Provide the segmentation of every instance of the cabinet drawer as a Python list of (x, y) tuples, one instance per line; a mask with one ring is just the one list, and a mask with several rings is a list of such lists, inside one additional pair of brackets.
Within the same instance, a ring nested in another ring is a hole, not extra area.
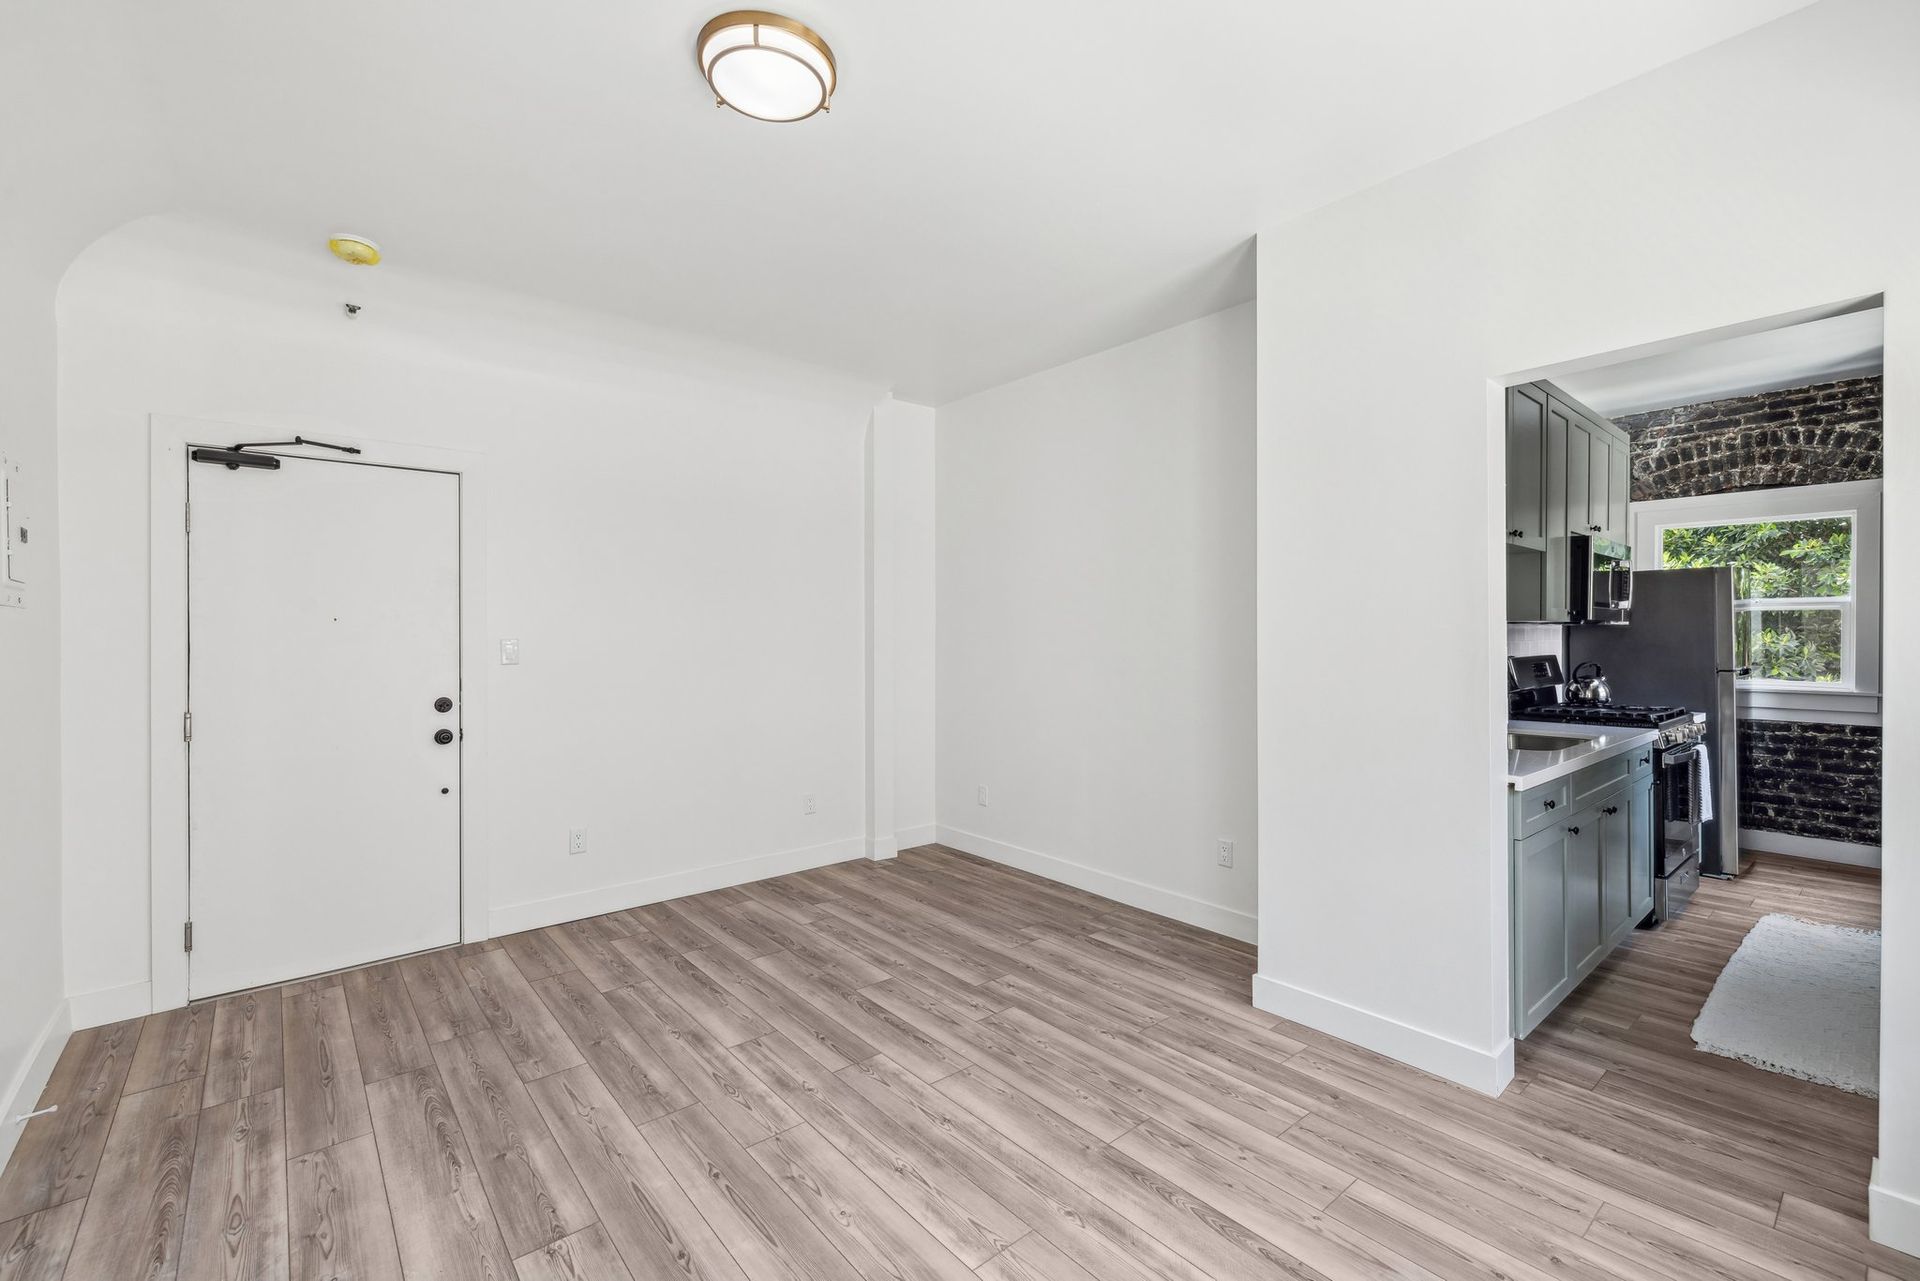
[[(1651, 768), (1652, 744), (1648, 744), (1618, 755), (1582, 770), (1572, 776), (1571, 800), (1574, 809), (1583, 809), (1617, 786), (1636, 772)], [(1647, 765), (1641, 765), (1644, 757)]]
[(1562, 779), (1515, 795), (1514, 810), (1512, 817), (1514, 838), (1521, 839), (1534, 834), (1557, 820), (1565, 820), (1572, 812), (1569, 780)]

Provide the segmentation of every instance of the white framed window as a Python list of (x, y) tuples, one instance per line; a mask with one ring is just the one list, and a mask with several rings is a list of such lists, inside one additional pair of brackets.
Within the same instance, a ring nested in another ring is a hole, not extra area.
[(1753, 672), (1739, 682), (1742, 705), (1750, 708), (1878, 712), (1881, 569), (1881, 484), (1878, 480), (1741, 492), (1635, 503), (1632, 510), (1633, 565), (1639, 571), (1727, 564), (1735, 570), (1735, 662)]

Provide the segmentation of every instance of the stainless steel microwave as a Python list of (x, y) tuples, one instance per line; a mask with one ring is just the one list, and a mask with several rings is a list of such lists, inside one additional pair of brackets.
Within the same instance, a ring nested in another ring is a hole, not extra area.
[(1572, 622), (1576, 624), (1620, 625), (1628, 622), (1632, 599), (1632, 576), (1630, 550), (1626, 545), (1586, 535), (1574, 535), (1570, 540), (1569, 604)]

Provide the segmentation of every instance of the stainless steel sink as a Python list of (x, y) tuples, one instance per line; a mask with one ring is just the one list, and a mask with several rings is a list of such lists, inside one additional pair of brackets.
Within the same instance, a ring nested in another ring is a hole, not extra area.
[(1518, 732), (1509, 732), (1509, 751), (1558, 751), (1576, 747), (1592, 740), (1584, 737)]

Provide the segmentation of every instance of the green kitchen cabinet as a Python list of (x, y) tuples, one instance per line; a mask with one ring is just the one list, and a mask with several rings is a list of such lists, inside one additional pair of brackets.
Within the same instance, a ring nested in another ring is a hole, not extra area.
[(1631, 902), (1631, 924), (1636, 925), (1652, 912), (1654, 902), (1653, 867), (1657, 838), (1653, 801), (1653, 781), (1649, 767), (1636, 775), (1628, 793), (1631, 810), (1629, 876), (1629, 895)]
[(1537, 382), (1508, 388), (1506, 407), (1506, 520), (1508, 621), (1566, 623), (1571, 619), (1570, 559), (1575, 535), (1627, 544), (1630, 532), (1631, 442), (1624, 431), (1548, 382)]
[(1512, 1024), (1515, 1037), (1525, 1037), (1617, 947), (1652, 910), (1653, 824), (1651, 750), (1640, 747), (1571, 775), (1510, 795)]

